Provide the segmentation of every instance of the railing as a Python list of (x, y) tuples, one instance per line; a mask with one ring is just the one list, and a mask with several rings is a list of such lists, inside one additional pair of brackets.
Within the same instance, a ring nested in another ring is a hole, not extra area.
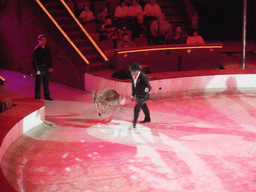
[(84, 28), (80, 22), (78, 20), (74, 14), (70, 9), (68, 5), (66, 4), (64, 0), (60, 0), (61, 2), (70, 14), (72, 17), (76, 22), (87, 37), (91, 42), (96, 49), (106, 62), (107, 60), (108, 62), (108, 59), (98, 46), (89, 34)]
[(77, 47), (68, 36), (62, 29), (56, 21), (51, 15), (40, 1), (41, 0), (36, 0), (36, 1), (43, 10), (45, 12), (55, 25), (60, 31), (63, 35), (73, 47), (82, 58), (86, 63), (86, 64), (90, 64), (89, 62)]
[(115, 49), (115, 63), (117, 71), (120, 71), (129, 67), (133, 62), (137, 62), (141, 64), (146, 64), (150, 69), (151, 73), (157, 73), (177, 71), (203, 70), (218, 69), (220, 65), (219, 62), (219, 54), (221, 53), (222, 45), (221, 43), (208, 43), (206, 44), (196, 44), (192, 45), (186, 44), (159, 45), (152, 46), (138, 47), (119, 49)]

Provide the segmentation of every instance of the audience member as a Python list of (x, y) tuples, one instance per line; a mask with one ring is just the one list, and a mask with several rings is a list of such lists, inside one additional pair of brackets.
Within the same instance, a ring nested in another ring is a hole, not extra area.
[(94, 18), (93, 14), (89, 9), (88, 5), (84, 5), (83, 10), (80, 15), (79, 18), (82, 24), (84, 24), (84, 23), (92, 21)]
[(128, 6), (127, 6), (125, 1), (123, 0), (121, 0), (119, 5), (116, 7), (114, 16), (116, 17), (114, 18), (126, 18), (124, 17), (128, 16)]
[(122, 38), (118, 43), (117, 45), (117, 49), (125, 48), (129, 48), (137, 46), (129, 39), (129, 37), (127, 33), (123, 33)]
[(105, 6), (104, 7), (103, 6), (97, 16), (97, 18), (101, 24), (102, 23), (105, 22), (106, 15), (107, 16), (109, 16), (108, 8), (109, 7)]
[(165, 43), (170, 44), (185, 44), (186, 42), (187, 36), (188, 36), (186, 32), (182, 30), (181, 26), (179, 24), (177, 25), (176, 26), (175, 30), (170, 33), (167, 38), (167, 42)]
[(148, 38), (148, 28), (145, 24), (143, 15), (138, 15), (136, 21), (132, 26), (132, 38), (130, 39), (134, 40), (132, 39), (142, 37)]
[(156, 45), (165, 44), (167, 40), (167, 38), (171, 32), (171, 26), (168, 21), (165, 20), (165, 18), (164, 14), (160, 13), (162, 14), (158, 15), (157, 20), (153, 21), (150, 27), (151, 37), (153, 44)]
[(136, 17), (141, 14), (143, 14), (143, 12), (142, 8), (139, 4), (138, 0), (132, 0), (132, 4), (133, 5), (129, 6), (128, 11), (128, 15), (132, 17)]
[(156, 2), (156, 0), (151, 0), (150, 3), (146, 4), (144, 8), (144, 16), (152, 17), (156, 17), (156, 18), (161, 14), (162, 14), (161, 8), (160, 7)]
[(116, 28), (112, 23), (112, 20), (110, 16), (106, 16), (104, 24), (101, 26), (100, 33), (100, 41), (106, 40), (108, 39), (112, 39), (114, 40), (118, 38), (118, 32)]
[(205, 43), (203, 39), (199, 34), (198, 36), (198, 32), (195, 28), (195, 30), (193, 30), (191, 36), (188, 36), (187, 39), (186, 43), (189, 44), (204, 44)]
[(126, 29), (128, 24), (129, 24), (128, 10), (128, 6), (126, 4), (125, 0), (121, 0), (120, 4), (116, 7), (114, 16), (115, 18), (115, 24), (118, 29)]

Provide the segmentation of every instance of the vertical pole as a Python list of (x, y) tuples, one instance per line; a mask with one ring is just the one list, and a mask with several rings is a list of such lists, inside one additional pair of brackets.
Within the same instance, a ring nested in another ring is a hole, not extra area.
[(247, 68), (246, 67), (245, 58), (246, 60), (246, 22), (247, 18), (246, 20), (247, 8), (247, 0), (244, 0), (243, 3), (243, 27), (242, 42), (242, 59), (241, 57), (242, 62), (241, 64), (243, 69)]

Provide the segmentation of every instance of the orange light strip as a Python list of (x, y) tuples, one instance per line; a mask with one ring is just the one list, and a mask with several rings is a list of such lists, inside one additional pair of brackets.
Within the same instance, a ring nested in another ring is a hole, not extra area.
[(56, 21), (47, 10), (42, 4), (39, 0), (36, 0), (39, 5), (44, 11), (52, 21), (55, 25), (60, 31), (68, 41), (73, 47), (82, 58), (86, 63), (86, 64), (90, 64), (89, 62), (84, 56), (81, 52), (71, 40), (67, 35), (62, 29)]
[(222, 46), (199, 46), (195, 47), (172, 47), (158, 48), (144, 49), (136, 50), (122, 51), (118, 52), (118, 54), (129, 53), (139, 52), (154, 51), (168, 50), (172, 50), (177, 49), (177, 50), (186, 49), (193, 49), (206, 48), (204, 49), (209, 48), (209, 49), (218, 48), (222, 48)]
[(0, 78), (4, 83), (5, 81), (5, 80), (1, 75)]
[(64, 0), (60, 0), (65, 7), (76, 22), (88, 38), (92, 43), (97, 50), (106, 62), (107, 60), (108, 62), (108, 59), (98, 46), (95, 42), (91, 37), (89, 34), (84, 28), (73, 13), (70, 9), (68, 5), (66, 4)]

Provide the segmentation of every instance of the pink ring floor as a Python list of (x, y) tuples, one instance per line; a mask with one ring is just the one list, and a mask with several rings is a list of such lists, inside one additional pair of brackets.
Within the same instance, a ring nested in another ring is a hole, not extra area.
[[(152, 122), (147, 124), (138, 124), (137, 129), (133, 130), (131, 124), (134, 103), (127, 101), (127, 105), (120, 107), (109, 107), (101, 117), (97, 115), (95, 107), (92, 103), (92, 94), (52, 83), (50, 88), (55, 101), (45, 101), (46, 113), (46, 121), (42, 124), (27, 132), (14, 143), (5, 154), (1, 163), (2, 169), (13, 186), (20, 191), (46, 192), (55, 191), (70, 191), (85, 192), (104, 191), (171, 192), (256, 192), (256, 95), (254, 91), (250, 93), (242, 93), (236, 90), (200, 95), (156, 99), (147, 101), (152, 117)], [(28, 86), (23, 95), (33, 95), (33, 83), (24, 84)], [(138, 120), (143, 120), (142, 111)], [(33, 82), (33, 78), (29, 79)]]

